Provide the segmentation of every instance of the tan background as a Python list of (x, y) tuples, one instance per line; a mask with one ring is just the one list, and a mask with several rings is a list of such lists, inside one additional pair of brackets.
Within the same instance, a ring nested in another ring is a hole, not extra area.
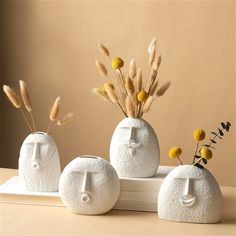
[[(147, 71), (147, 57), (146, 48), (153, 36), (157, 37), (159, 50), (163, 56), (163, 61), (159, 75), (162, 82), (172, 80), (172, 85), (167, 94), (156, 103), (145, 119), (150, 122), (156, 131), (159, 138), (161, 149), (161, 165), (175, 165), (177, 161), (168, 159), (168, 149), (174, 145), (180, 145), (183, 149), (182, 159), (186, 164), (191, 161), (195, 145), (192, 135), (193, 129), (200, 127), (210, 132), (214, 130), (220, 121), (231, 121), (232, 125), (231, 131), (223, 140), (218, 143), (214, 158), (209, 162), (208, 167), (214, 174), (222, 185), (236, 186), (235, 179), (235, 45), (235, 5), (233, 1), (213, 1), (205, 2), (199, 1), (189, 2), (185, 1), (171, 2), (119, 2), (41, 1), (1, 1), (1, 74), (2, 82), (17, 88), (19, 79), (24, 79), (28, 84), (36, 116), (37, 126), (44, 131), (48, 123), (48, 111), (56, 96), (60, 95), (63, 100), (62, 113), (73, 111), (76, 115), (74, 120), (66, 127), (56, 129), (52, 134), (59, 148), (63, 167), (75, 157), (84, 154), (94, 154), (108, 158), (108, 151), (110, 139), (115, 126), (122, 118), (122, 114), (110, 105), (105, 103), (91, 93), (91, 88), (99, 86), (105, 81), (98, 74), (94, 65), (94, 59), (100, 59), (109, 65), (109, 61), (100, 54), (96, 46), (98, 41), (102, 42), (109, 47), (112, 55), (119, 55), (127, 62), (134, 57), (143, 70)], [(1, 124), (1, 167), (17, 167), (18, 154), (21, 143), (29, 131), (19, 113), (11, 107), (1, 92), (0, 114)]]

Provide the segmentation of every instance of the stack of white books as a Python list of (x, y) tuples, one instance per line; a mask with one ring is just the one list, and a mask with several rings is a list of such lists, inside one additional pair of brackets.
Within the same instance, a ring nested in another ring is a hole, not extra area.
[[(121, 188), (119, 199), (113, 209), (128, 210), (144, 211), (157, 212), (157, 201), (158, 193), (161, 185), (166, 175), (175, 167), (167, 166), (159, 166), (158, 172), (154, 177), (148, 178), (120, 178)], [(13, 176), (8, 180), (0, 186), (0, 202), (8, 203), (21, 204), (41, 205), (52, 206), (64, 206), (60, 199), (58, 192), (31, 192), (22, 190), (19, 185), (19, 180), (18, 176)]]

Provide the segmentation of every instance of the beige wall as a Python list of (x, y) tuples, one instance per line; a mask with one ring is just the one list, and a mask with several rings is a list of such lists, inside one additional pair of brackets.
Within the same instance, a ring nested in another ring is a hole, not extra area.
[[(232, 130), (223, 140), (218, 143), (214, 158), (209, 162), (208, 167), (214, 174), (222, 185), (231, 185), (236, 186), (235, 179), (235, 46), (235, 5), (233, 1), (155, 2), (125, 2), (33, 1), (7, 1), (1, 4), (1, 8), (5, 14), (1, 14), (2, 32), (2, 66), (1, 70), (3, 82), (17, 88), (19, 79), (24, 79), (28, 84), (34, 107), (37, 124), (43, 131), (48, 123), (48, 111), (55, 97), (59, 95), (63, 98), (62, 112), (73, 111), (76, 115), (72, 123), (66, 127), (56, 129), (53, 134), (61, 154), (61, 160), (63, 167), (75, 157), (84, 154), (94, 154), (108, 158), (108, 151), (110, 139), (115, 126), (122, 118), (122, 114), (110, 105), (105, 103), (91, 93), (91, 88), (101, 85), (104, 81), (98, 74), (94, 65), (94, 60), (99, 59), (109, 64), (106, 58), (102, 57), (97, 49), (97, 41), (102, 42), (109, 47), (112, 54), (121, 56), (126, 62), (134, 57), (143, 70), (147, 72), (147, 58), (146, 47), (153, 36), (157, 36), (159, 49), (164, 58), (159, 75), (162, 82), (172, 80), (172, 85), (167, 94), (156, 103), (145, 119), (150, 122), (156, 131), (160, 141), (161, 149), (161, 165), (175, 165), (177, 161), (168, 159), (168, 149), (175, 144), (183, 147), (183, 160), (186, 164), (191, 161), (195, 145), (192, 135), (193, 129), (201, 127), (210, 132), (214, 130), (220, 121), (232, 121)], [(1, 125), (1, 167), (16, 167), (20, 145), (28, 131), (19, 113), (10, 106), (5, 98), (1, 98), (0, 111), (2, 120)]]

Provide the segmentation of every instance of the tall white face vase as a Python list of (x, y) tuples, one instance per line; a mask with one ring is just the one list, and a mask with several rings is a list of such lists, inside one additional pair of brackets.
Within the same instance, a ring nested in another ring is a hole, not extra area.
[(159, 164), (160, 156), (160, 152), (158, 140), (154, 130), (147, 122), (142, 119), (134, 118), (125, 118), (118, 124), (114, 132), (111, 140), (110, 149), (110, 161), (112, 165), (116, 170), (119, 176), (124, 177), (150, 177), (156, 174)]
[(20, 186), (25, 190), (30, 191), (41, 192), (45, 192), (58, 191), (59, 180), (61, 172), (59, 156), (58, 151), (56, 145), (53, 140), (48, 134), (41, 132), (35, 132), (27, 136), (22, 145), (20, 150), (19, 165), (18, 169), (19, 173)]
[(70, 162), (65, 168), (62, 173), (59, 184), (59, 193), (61, 198), (65, 205), (75, 213), (79, 214), (90, 215), (96, 215), (103, 214), (109, 211), (114, 206), (118, 199), (120, 191), (120, 182), (117, 174), (114, 168), (106, 161), (101, 158), (93, 156), (83, 156), (75, 159)]
[(160, 189), (158, 199), (158, 214), (160, 218), (172, 221), (186, 222), (199, 223), (216, 223), (221, 220), (222, 206), (222, 195), (219, 186), (217, 182), (211, 173), (206, 169), (201, 169), (195, 166), (191, 165), (180, 165), (170, 172), (163, 182)]

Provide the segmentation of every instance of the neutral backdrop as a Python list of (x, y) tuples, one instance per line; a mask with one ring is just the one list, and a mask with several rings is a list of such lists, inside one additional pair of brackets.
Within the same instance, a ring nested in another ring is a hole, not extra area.
[[(131, 58), (135, 58), (137, 63), (146, 74), (148, 66), (147, 46), (153, 37), (157, 37), (158, 49), (164, 58), (159, 75), (161, 83), (171, 79), (172, 84), (166, 95), (157, 101), (150, 112), (144, 117), (154, 128), (159, 139), (161, 150), (161, 165), (177, 165), (176, 160), (169, 160), (168, 149), (174, 145), (180, 145), (183, 150), (182, 161), (190, 164), (196, 143), (193, 139), (192, 135), (194, 128), (203, 128), (208, 134), (215, 129), (221, 121), (231, 121), (232, 129), (217, 145), (213, 159), (209, 161), (207, 168), (215, 175), (221, 185), (235, 186), (235, 32), (235, 1), (152, 1), (148, 2), (134, 1), (0, 1), (1, 52), (1, 76), (2, 84), (7, 84), (18, 90), (18, 80), (23, 79), (28, 85), (38, 129), (44, 132), (49, 122), (48, 113), (55, 98), (60, 95), (62, 99), (61, 115), (71, 111), (75, 113), (75, 119), (67, 126), (55, 129), (52, 134), (58, 146), (63, 167), (72, 159), (83, 154), (94, 154), (108, 159), (108, 154), (110, 139), (116, 125), (123, 117), (121, 113), (111, 105), (104, 102), (92, 94), (92, 88), (101, 86), (105, 81), (97, 72), (94, 63), (95, 58), (101, 60), (110, 68), (110, 62), (102, 56), (97, 48), (97, 42), (102, 42), (109, 48), (112, 55), (122, 57), (127, 65)], [(0, 167), (17, 168), (20, 145), (29, 132), (19, 112), (10, 105), (1, 92), (0, 108), (1, 140)]]

